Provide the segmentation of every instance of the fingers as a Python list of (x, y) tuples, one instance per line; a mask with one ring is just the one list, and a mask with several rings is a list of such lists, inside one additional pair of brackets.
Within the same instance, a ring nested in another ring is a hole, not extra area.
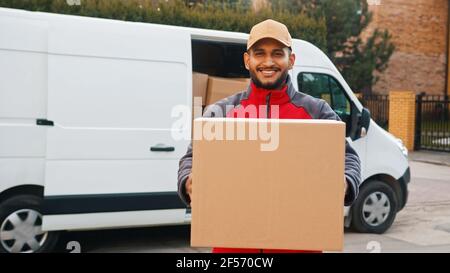
[(186, 192), (189, 196), (191, 199), (192, 191), (192, 173), (191, 173), (188, 178), (186, 182)]

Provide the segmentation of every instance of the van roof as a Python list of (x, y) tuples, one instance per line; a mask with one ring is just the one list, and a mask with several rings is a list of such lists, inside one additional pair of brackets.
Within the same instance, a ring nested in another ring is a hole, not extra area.
[[(249, 34), (245, 33), (217, 30), (196, 28), (177, 26), (140, 22), (135, 22), (110, 19), (60, 14), (54, 13), (38, 12), (16, 9), (4, 8), (0, 8), (0, 16), (6, 16), (40, 20), (44, 20), (62, 23), (68, 22), (68, 20), (80, 20), (84, 22), (89, 21), (92, 23), (103, 23), (107, 22), (113, 24), (128, 24), (146, 26), (150, 26), (154, 28), (161, 28), (161, 30), (166, 30), (168, 29), (177, 30), (181, 32), (187, 32), (191, 35), (192, 39), (222, 42), (246, 43)], [(310, 67), (320, 67), (337, 72), (337, 70), (330, 60), (321, 50), (311, 43), (300, 39), (293, 39), (293, 49), (296, 54), (297, 60), (296, 65)]]

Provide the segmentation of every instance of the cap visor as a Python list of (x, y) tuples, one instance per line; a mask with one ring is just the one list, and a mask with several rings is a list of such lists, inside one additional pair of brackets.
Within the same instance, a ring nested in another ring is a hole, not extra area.
[(267, 37), (262, 37), (254, 41), (250, 44), (247, 44), (247, 50), (248, 50), (255, 44), (259, 41), (263, 39), (269, 39), (267, 38), (275, 40), (281, 43), (287, 47), (291, 47), (292, 46), (288, 43), (280, 39), (273, 37), (269, 36), (265, 36)]

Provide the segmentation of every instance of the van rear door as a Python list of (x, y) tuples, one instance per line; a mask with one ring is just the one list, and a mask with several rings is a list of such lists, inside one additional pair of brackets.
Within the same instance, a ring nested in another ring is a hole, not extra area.
[(189, 139), (173, 140), (171, 110), (178, 105), (191, 105), (191, 49), (189, 33), (179, 28), (146, 24), (68, 16), (56, 16), (51, 19), (49, 34), (48, 81), (48, 118), (54, 125), (49, 128), (47, 137), (45, 182), (44, 219), (43, 226), (45, 230), (66, 230), (182, 223), (185, 218), (186, 208), (177, 195), (177, 174), (179, 158), (186, 152)]

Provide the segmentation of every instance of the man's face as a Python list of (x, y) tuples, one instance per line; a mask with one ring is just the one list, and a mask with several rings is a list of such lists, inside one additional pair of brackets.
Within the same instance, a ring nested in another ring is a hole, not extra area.
[(257, 87), (268, 89), (279, 89), (283, 86), (289, 71), (292, 67), (295, 61), (295, 55), (284, 45), (276, 40), (270, 38), (266, 38), (259, 41), (250, 48), (248, 52), (244, 53), (244, 62), (246, 67), (249, 71), (252, 80)]

